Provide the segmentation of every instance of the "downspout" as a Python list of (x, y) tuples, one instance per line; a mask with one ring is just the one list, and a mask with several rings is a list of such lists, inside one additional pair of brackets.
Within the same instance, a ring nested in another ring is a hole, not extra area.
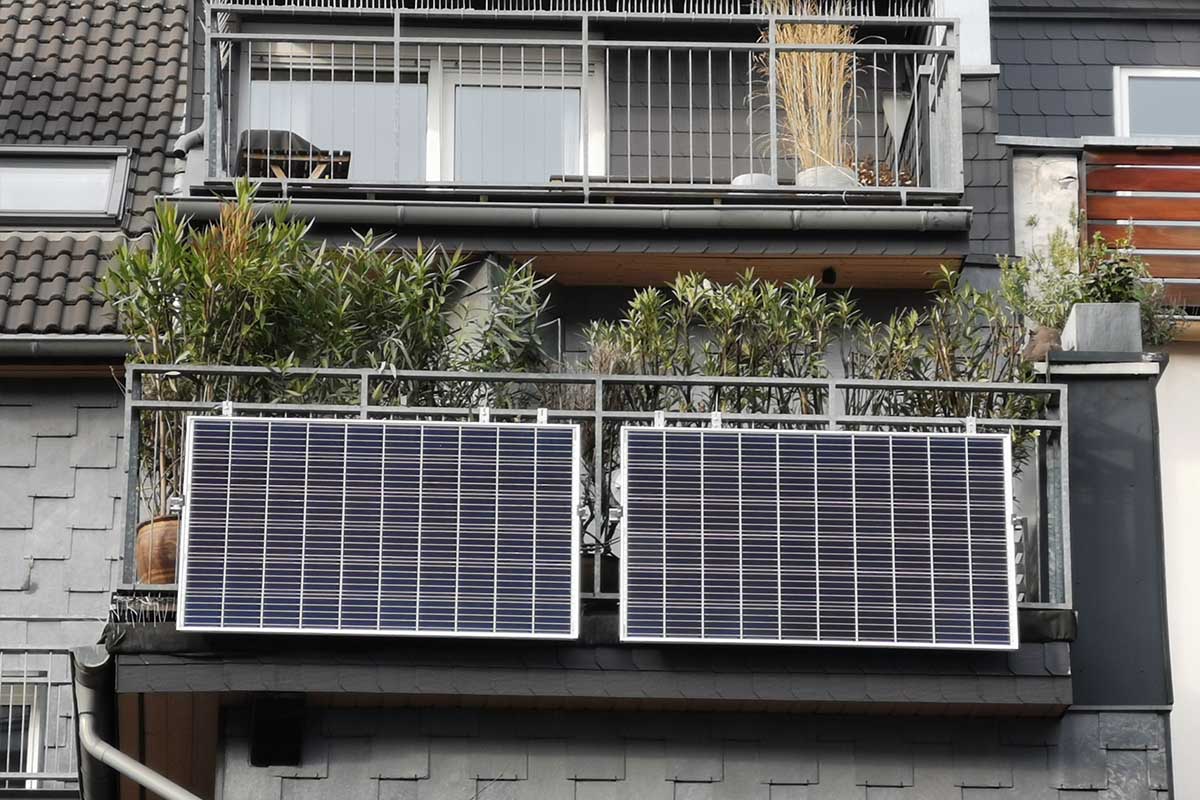
[(111, 657), (102, 644), (72, 649), (73, 690), (78, 733), (79, 753), (80, 792), (82, 800), (110, 800), (117, 797), (115, 775), (100, 765), (107, 767), (166, 800), (202, 800), (198, 796), (122, 752), (102, 737), (111, 735), (114, 719), (115, 676)]

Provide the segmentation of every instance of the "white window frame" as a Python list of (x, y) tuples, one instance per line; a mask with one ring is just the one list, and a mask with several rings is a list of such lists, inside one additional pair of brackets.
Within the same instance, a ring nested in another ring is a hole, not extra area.
[(606, 163), (608, 118), (603, 63), (593, 59), (588, 66), (586, 80), (587, 88), (584, 92), (585, 77), (580, 74), (521, 73), (517, 71), (469, 71), (447, 70), (439, 63), (433, 63), (428, 78), (426, 138), (426, 182), (455, 181), (455, 96), (458, 86), (518, 88), (575, 89), (580, 90), (581, 112), (586, 112), (587, 152), (584, 152), (584, 120), (580, 120), (580, 136), (578, 160), (581, 169), (587, 169), (590, 176), (606, 175)]
[(119, 147), (63, 146), (14, 146), (0, 146), (0, 162), (26, 161), (47, 165), (59, 162), (64, 166), (76, 166), (89, 163), (103, 163), (112, 167), (112, 179), (105, 208), (101, 210), (22, 209), (0, 210), (0, 221), (14, 223), (33, 222), (53, 224), (63, 224), (75, 222), (88, 222), (115, 224), (122, 218), (129, 174), (130, 152), (128, 148)]
[[(1200, 67), (1150, 67), (1116, 66), (1114, 70), (1113, 98), (1114, 116), (1114, 136), (1130, 137), (1129, 101), (1130, 97), (1129, 82), (1131, 78), (1175, 78), (1196, 80), (1200, 85)], [(1200, 139), (1200, 131), (1194, 136), (1185, 136), (1173, 134), (1139, 134), (1139, 136), (1157, 137), (1186, 140)]]
[[(34, 776), (41, 771), (44, 754), (44, 734), (47, 710), (46, 705), (45, 676), (31, 676), (25, 683), (8, 682), (0, 683), (0, 708), (8, 709), (27, 708), (27, 722), (24, 732), (4, 730), (0, 732), (6, 738), (11, 735), (21, 735), (25, 755), (25, 764), (22, 770), (11, 770), (30, 774), (30, 778), (25, 781), (25, 789), (38, 789), (39, 782)], [(4, 765), (0, 764), (0, 772), (4, 771)]]

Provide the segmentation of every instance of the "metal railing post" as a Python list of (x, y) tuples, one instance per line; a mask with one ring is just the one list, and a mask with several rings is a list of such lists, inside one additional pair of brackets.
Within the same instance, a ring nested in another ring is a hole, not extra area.
[(585, 12), (581, 20), (581, 67), (580, 112), (581, 136), (582, 150), (580, 157), (583, 197), (584, 204), (589, 203), (590, 193), (590, 152), (589, 129), (589, 72), (590, 68), (589, 45), (589, 17)]
[(779, 178), (778, 161), (777, 94), (777, 25), (774, 11), (768, 17), (768, 47), (769, 65), (768, 69), (769, 121), (770, 173), (774, 182), (778, 183)]
[(205, 120), (207, 128), (206, 142), (207, 152), (207, 177), (212, 178), (217, 177), (217, 158), (221, 146), (222, 120), (219, 115), (219, 78), (221, 66), (220, 53), (220, 45), (215, 35), (216, 17), (211, 3), (205, 3), (205, 33), (206, 39), (205, 50), (207, 57), (205, 80)]
[(135, 539), (139, 516), (140, 496), (140, 410), (134, 407), (133, 401), (142, 400), (142, 376), (136, 365), (126, 365), (125, 386), (126, 401), (125, 406), (126, 498), (126, 508), (123, 539), (123, 557), (122, 574), (125, 583), (133, 583), (135, 576)]

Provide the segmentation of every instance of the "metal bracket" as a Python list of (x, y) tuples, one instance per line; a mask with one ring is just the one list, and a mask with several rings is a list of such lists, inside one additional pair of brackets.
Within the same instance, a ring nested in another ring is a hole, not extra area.
[(722, 412), (720, 411), (713, 411), (711, 414), (711, 427), (714, 429), (719, 429), (723, 427)]
[(480, 406), (478, 409), (479, 422), (485, 424), (490, 422), (490, 409), (486, 406)]
[(184, 498), (178, 495), (169, 496), (167, 503), (167, 509), (169, 513), (177, 515), (181, 512), (184, 504)]
[(965, 432), (972, 435), (977, 433), (977, 419), (973, 416), (968, 416), (964, 418)]
[(234, 416), (234, 406), (233, 402), (229, 400), (221, 401), (220, 407), (222, 416), (230, 417)]
[(536, 420), (537, 424), (547, 424), (549, 419), (548, 414), (548, 408), (538, 408), (536, 412)]
[(617, 505), (613, 505), (609, 507), (608, 515), (611, 521), (618, 522), (623, 518), (623, 507)]
[(661, 410), (657, 410), (653, 412), (653, 427), (658, 428), (662, 428), (666, 427), (666, 422), (665, 411)]
[(586, 503), (580, 503), (576, 508), (576, 513), (580, 520), (585, 520), (590, 512), (590, 506)]

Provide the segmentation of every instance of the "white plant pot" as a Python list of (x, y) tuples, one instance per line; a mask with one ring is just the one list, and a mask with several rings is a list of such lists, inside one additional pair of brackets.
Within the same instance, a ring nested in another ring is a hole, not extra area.
[(858, 175), (852, 170), (846, 167), (834, 166), (819, 166), (800, 171), (796, 176), (795, 186), (803, 188), (839, 190), (859, 187)]
[(746, 173), (735, 176), (732, 181), (732, 185), (738, 187), (767, 188), (776, 188), (778, 184), (770, 174), (762, 173)]

